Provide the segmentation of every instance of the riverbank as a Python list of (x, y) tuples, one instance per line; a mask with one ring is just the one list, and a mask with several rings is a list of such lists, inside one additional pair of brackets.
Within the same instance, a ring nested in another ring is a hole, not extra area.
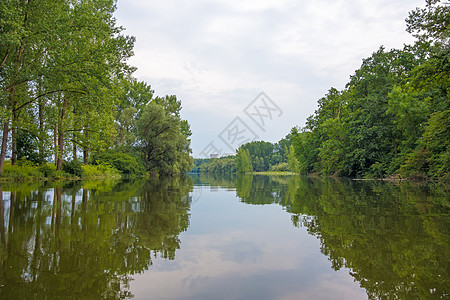
[(247, 174), (258, 175), (275, 175), (280, 176), (295, 175), (299, 175), (298, 173), (287, 171), (280, 171), (282, 172), (274, 171), (263, 171), (259, 172), (252, 172)]
[(96, 165), (66, 164), (62, 170), (56, 170), (56, 166), (50, 162), (39, 166), (31, 164), (11, 165), (10, 163), (6, 163), (2, 174), (0, 174), (0, 183), (17, 182), (36, 182), (41, 181), (64, 180), (98, 179), (103, 179), (110, 178), (119, 179), (123, 177), (120, 171), (109, 165), (104, 164)]

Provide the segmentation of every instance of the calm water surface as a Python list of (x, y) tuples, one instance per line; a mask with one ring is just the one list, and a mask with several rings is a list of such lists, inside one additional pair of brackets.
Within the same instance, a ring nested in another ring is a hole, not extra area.
[(77, 182), (40, 185), (0, 185), (0, 299), (180, 299), (449, 299), (450, 295), (450, 204), (448, 187), (436, 185), (399, 184), (328, 179), (315, 179), (292, 176), (242, 176), (212, 177), (194, 175), (170, 180)]

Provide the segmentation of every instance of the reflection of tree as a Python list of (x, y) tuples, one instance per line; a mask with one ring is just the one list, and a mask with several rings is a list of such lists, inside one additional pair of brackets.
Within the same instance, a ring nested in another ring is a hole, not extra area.
[(98, 299), (102, 298), (121, 299), (131, 296), (128, 285), (132, 275), (147, 270), (152, 263), (151, 256), (156, 255), (171, 259), (175, 258), (175, 250), (180, 248), (179, 234), (187, 229), (189, 222), (190, 193), (193, 183), (188, 179), (175, 179), (171, 180), (156, 180), (148, 182), (123, 182), (112, 184), (108, 190), (87, 182), (82, 185), (94, 187), (90, 189), (82, 188), (78, 182), (64, 187), (58, 186), (52, 189), (44, 188), (33, 191), (22, 190), (10, 192), (10, 201), (0, 198), (1, 225), (0, 268), (0, 299), (32, 299), (36, 297), (52, 299)]
[(303, 225), (307, 227), (309, 232), (319, 237), (322, 244), (322, 252), (329, 257), (334, 269), (337, 270), (344, 266), (351, 269), (351, 273), (366, 290), (370, 298), (381, 298), (420, 299), (434, 297), (445, 297), (448, 292), (449, 283), (448, 258), (449, 248), (448, 231), (449, 225), (448, 208), (440, 203), (427, 201), (427, 197), (434, 200), (443, 198), (432, 191), (424, 192), (423, 188), (403, 184), (399, 186), (375, 182), (360, 183), (348, 181), (340, 183), (332, 180), (314, 182), (309, 189), (299, 189), (296, 203), (287, 210), (295, 213), (301, 218), (300, 214), (311, 214), (315, 218), (303, 218)]
[(210, 173), (199, 173), (201, 174), (191, 175), (191, 177), (194, 178), (194, 184), (199, 185), (207, 185), (215, 187), (219, 187), (232, 189), (236, 188), (236, 175), (234, 174), (228, 174), (218, 175)]
[(280, 203), (292, 216), (294, 226), (305, 226), (310, 234), (317, 236), (321, 241), (321, 252), (331, 260), (333, 269), (338, 270), (344, 266), (351, 269), (351, 274), (366, 290), (370, 298), (391, 298), (410, 299), (445, 298), (449, 296), (449, 257), (450, 249), (449, 232), (450, 224), (447, 191), (434, 186), (416, 186), (406, 183), (398, 185), (381, 182), (360, 182), (345, 180), (301, 178), (297, 176), (281, 177), (255, 176), (251, 181), (248, 177), (237, 179), (237, 193), (242, 202), (253, 204)]

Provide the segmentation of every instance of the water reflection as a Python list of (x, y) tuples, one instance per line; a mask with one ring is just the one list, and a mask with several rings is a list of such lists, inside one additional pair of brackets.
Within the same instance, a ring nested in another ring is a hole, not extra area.
[(152, 257), (158, 256), (174, 260), (176, 250), (180, 248), (179, 234), (187, 229), (189, 225), (190, 192), (192, 188), (192, 179), (183, 179), (123, 182), (73, 182), (65, 185), (47, 186), (21, 186), (12, 188), (0, 187), (0, 299), (82, 299), (122, 299), (132, 296), (128, 286), (132, 275), (147, 270), (152, 264)]
[[(91, 299), (121, 299), (133, 297), (130, 282), (136, 274), (153, 272), (155, 258), (166, 260), (180, 259), (181, 245), (180, 234), (189, 229), (191, 208), (194, 201), (205, 201), (206, 218), (197, 222), (204, 228), (191, 228), (195, 233), (187, 236), (183, 243), (185, 263), (174, 266), (183, 274), (187, 274), (193, 299), (207, 298), (221, 290), (227, 291), (226, 278), (234, 283), (236, 297), (245, 295), (251, 298), (263, 297), (270, 298), (266, 292), (266, 282), (270, 281), (276, 293), (284, 292), (293, 294), (314, 284), (314, 291), (324, 290), (320, 284), (308, 281), (313, 276), (316, 260), (307, 259), (309, 273), (296, 268), (290, 255), (299, 249), (292, 239), (299, 239), (297, 227), (303, 227), (320, 241), (320, 257), (326, 256), (332, 269), (350, 273), (371, 298), (429, 299), (427, 298), (449, 298), (449, 235), (450, 222), (448, 190), (444, 186), (429, 185), (421, 186), (408, 183), (360, 182), (347, 180), (303, 178), (295, 176), (230, 176), (214, 177), (200, 175), (169, 180), (73, 182), (53, 185), (0, 186), (0, 299)], [(261, 210), (268, 204), (280, 205), (290, 217), (285, 227), (282, 223), (271, 224), (273, 210)], [(152, 273), (168, 286), (175, 279), (169, 265), (162, 273)], [(213, 281), (208, 277), (197, 279), (202, 274), (212, 275), (221, 274), (212, 290), (205, 290)], [(252, 222), (261, 216), (271, 219), (263, 226)], [(243, 220), (258, 209), (260, 216), (247, 222)], [(245, 204), (228, 209), (230, 200), (237, 200)], [(242, 274), (243, 265), (254, 269)], [(201, 287), (201, 291), (192, 291), (197, 284)], [(199, 253), (207, 254), (205, 263)], [(150, 298), (152, 294), (143, 294), (141, 298)], [(207, 270), (202, 273), (191, 270)], [(201, 241), (212, 243), (205, 246)], [(202, 188), (210, 191), (201, 193)], [(186, 265), (194, 268), (185, 270)], [(275, 265), (284, 264), (281, 269)], [(281, 261), (276, 255), (283, 256)]]
[(221, 177), (201, 176), (197, 180), (228, 188), (236, 188), (236, 192), (242, 202), (255, 205), (278, 203), (291, 215), (293, 225), (297, 227), (305, 226), (310, 234), (320, 239), (321, 245), (321, 252), (329, 258), (332, 268), (337, 271), (344, 267), (349, 268), (353, 277), (365, 288), (369, 298), (420, 299), (439, 298), (443, 299), (449, 297), (450, 284), (449, 259), (450, 248), (449, 231), (450, 225), (448, 187), (436, 185), (420, 185), (409, 183), (394, 184), (376, 181), (364, 182), (347, 180), (302, 178), (295, 176), (251, 176)]

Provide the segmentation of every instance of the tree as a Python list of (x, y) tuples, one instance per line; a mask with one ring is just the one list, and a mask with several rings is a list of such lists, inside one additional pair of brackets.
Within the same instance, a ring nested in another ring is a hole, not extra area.
[(241, 173), (246, 173), (253, 172), (252, 162), (249, 151), (250, 150), (240, 147), (237, 152), (236, 159), (236, 163), (237, 171)]
[(409, 13), (407, 20), (406, 18), (407, 27), (407, 31), (417, 38), (420, 43), (438, 43), (444, 46), (448, 46), (450, 37), (449, 20), (450, 10), (448, 4), (444, 2), (443, 5), (439, 5), (442, 0), (426, 0), (426, 8), (417, 8)]
[(178, 115), (164, 109), (162, 105), (152, 101), (143, 110), (141, 115), (136, 124), (136, 133), (138, 140), (137, 144), (141, 152), (148, 171), (154, 173), (169, 175), (176, 175), (189, 170), (192, 168), (192, 162), (190, 144), (185, 127), (183, 132), (181, 128), (187, 126), (182, 121)]
[(118, 100), (116, 104), (116, 114), (115, 118), (116, 122), (117, 137), (115, 141), (115, 148), (121, 151), (129, 151), (135, 142), (136, 141), (135, 130), (135, 121), (138, 117), (140, 112), (146, 105), (152, 101), (154, 91), (151, 88), (151, 86), (134, 78), (124, 78), (117, 83), (120, 89)]
[(297, 159), (295, 154), (294, 145), (291, 145), (288, 152), (288, 162), (290, 171), (295, 173), (299, 172), (299, 163)]
[[(86, 154), (93, 139), (87, 132), (98, 132), (98, 128), (89, 128), (105, 119), (105, 114), (112, 111), (108, 108), (111, 98), (106, 91), (112, 77), (118, 77), (134, 69), (126, 65), (126, 60), (132, 53), (134, 38), (119, 35), (122, 29), (116, 26), (112, 15), (115, 9), (114, 1), (91, 0), (82, 2), (62, 1), (29, 1), (8, 1), (1, 4), (2, 24), (0, 31), (1, 55), (0, 81), (2, 93), (0, 99), (4, 105), (2, 148), (0, 158), (0, 173), (2, 172), (6, 151), (8, 137), (11, 130), (12, 163), (14, 164), (17, 156), (17, 134), (23, 125), (24, 110), (31, 108), (38, 110), (39, 122), (37, 138), (41, 140), (38, 144), (41, 152), (44, 144), (45, 134), (50, 128), (54, 131), (55, 147), (55, 159), (60, 170), (62, 164), (68, 132), (72, 133), (71, 138), (74, 145), (78, 142), (83, 146)], [(44, 128), (44, 113), (51, 114), (53, 118), (45, 118), (51, 123)], [(87, 110), (75, 110), (78, 106)], [(77, 136), (74, 132), (84, 132)], [(15, 17), (19, 22), (13, 21)]]

